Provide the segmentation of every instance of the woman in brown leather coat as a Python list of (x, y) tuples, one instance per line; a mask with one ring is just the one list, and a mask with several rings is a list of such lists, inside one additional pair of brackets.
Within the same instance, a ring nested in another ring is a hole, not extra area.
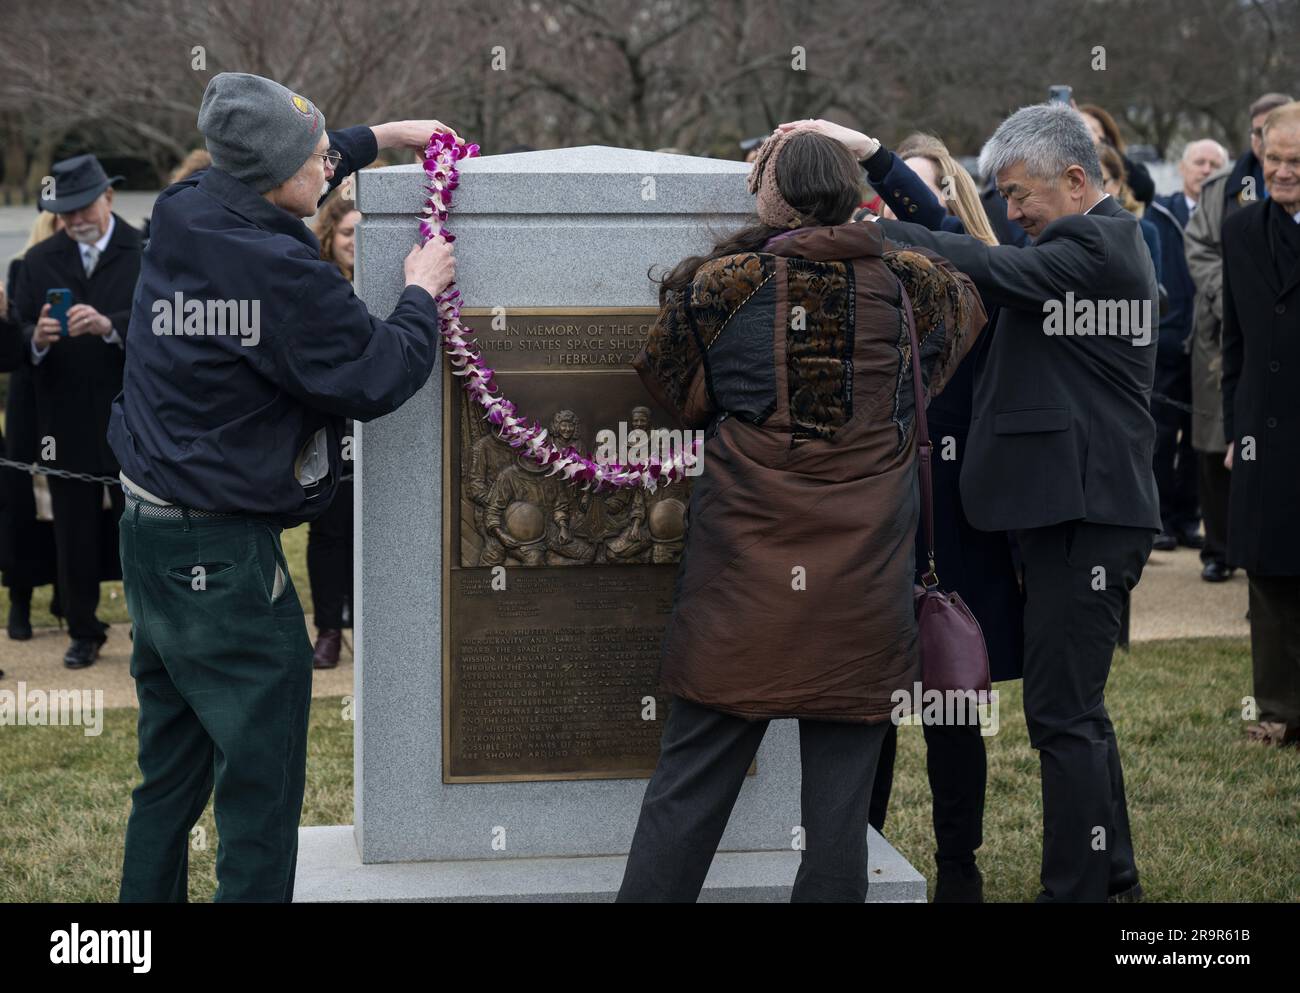
[(861, 167), (839, 141), (799, 128), (774, 134), (760, 152), (750, 177), (760, 222), (719, 244), (708, 256), (684, 260), (663, 282), (660, 315), (636, 364), (649, 390), (688, 427), (705, 429), (703, 468), (692, 489), (686, 541), (663, 650), (661, 681), (672, 698), (658, 766), (647, 788), (619, 900), (695, 900), (745, 775), (771, 718), (798, 718), (800, 732), (806, 841), (792, 899), (863, 901), (867, 886), (867, 815), (875, 766), (898, 690), (909, 690), (919, 677), (913, 609), (914, 538), (918, 520), (911, 349), (901, 307), (904, 286), (914, 308), (927, 396), (938, 394), (984, 324), (985, 312), (969, 280), (935, 255), (895, 248), (872, 223), (848, 223), (861, 197)]

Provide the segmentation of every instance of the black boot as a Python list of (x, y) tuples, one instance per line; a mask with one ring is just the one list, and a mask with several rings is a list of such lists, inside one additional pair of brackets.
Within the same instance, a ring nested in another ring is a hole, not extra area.
[(9, 612), (7, 629), (10, 640), (26, 641), (31, 639), (33, 635), (30, 619), (30, 596), (25, 601), (12, 597)]
[(966, 863), (957, 863), (942, 861), (938, 863), (938, 876), (933, 899), (933, 903), (983, 903), (982, 876), (974, 862)]

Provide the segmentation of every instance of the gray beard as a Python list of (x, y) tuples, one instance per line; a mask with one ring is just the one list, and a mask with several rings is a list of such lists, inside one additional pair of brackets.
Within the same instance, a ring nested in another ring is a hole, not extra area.
[(70, 229), (66, 229), (68, 234), (71, 239), (81, 244), (88, 244), (92, 245), (99, 240), (103, 233), (97, 229), (91, 229), (81, 235), (76, 234)]

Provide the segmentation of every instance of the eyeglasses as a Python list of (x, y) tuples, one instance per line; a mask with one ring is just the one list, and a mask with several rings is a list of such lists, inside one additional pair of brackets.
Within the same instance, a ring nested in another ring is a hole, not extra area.
[(1252, 138), (1258, 139), (1262, 140), (1263, 136), (1263, 127), (1257, 127), (1251, 129), (1250, 133)]
[(341, 162), (341, 153), (332, 150), (325, 153), (317, 153), (313, 152), (312, 154), (320, 156), (330, 167), (337, 170)]

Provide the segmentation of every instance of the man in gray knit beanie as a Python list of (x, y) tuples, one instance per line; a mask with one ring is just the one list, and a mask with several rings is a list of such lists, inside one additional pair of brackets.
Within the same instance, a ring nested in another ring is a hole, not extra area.
[(121, 469), (125, 508), (120, 527), (126, 601), (134, 623), (131, 670), (139, 696), (138, 761), (141, 773), (127, 826), (120, 895), (122, 901), (185, 901), (189, 830), (213, 793), (220, 831), (217, 901), (289, 901), (293, 897), (299, 820), (303, 801), (313, 650), (281, 542), (281, 529), (320, 517), (334, 498), (341, 477), (351, 471), (343, 443), (347, 417), (363, 422), (393, 412), (425, 383), (436, 363), (439, 326), (436, 299), (454, 279), (452, 248), (440, 237), (412, 250), (404, 262), (405, 286), (389, 316), (372, 315), (334, 263), (321, 259), (319, 242), (301, 220), (315, 213), (324, 193), (373, 161), (382, 147), (422, 152), (432, 133), (451, 130), (434, 119), (326, 130), (324, 115), (310, 100), (267, 78), (221, 72), (207, 86), (198, 118), (214, 165), (166, 188), (155, 203), (129, 323), (122, 390), (113, 404), (108, 437)]
[(263, 195), (295, 174), (325, 135), (325, 117), (310, 101), (272, 80), (246, 73), (225, 72), (214, 76), (206, 88), (198, 116), (198, 127), (204, 136), (214, 165)]

